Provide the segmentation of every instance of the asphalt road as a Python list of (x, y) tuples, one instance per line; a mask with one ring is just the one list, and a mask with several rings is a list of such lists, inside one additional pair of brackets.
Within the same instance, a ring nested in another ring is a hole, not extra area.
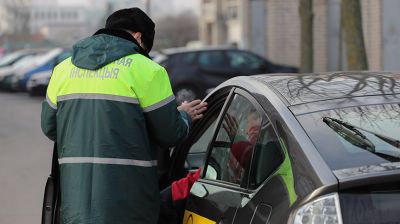
[(44, 98), (36, 97), (33, 98), (23, 93), (6, 93), (0, 92), (0, 197), (0, 224), (25, 224), (40, 223), (41, 219), (41, 209), (45, 182), (50, 171), (52, 151), (52, 142), (43, 135), (40, 128), (40, 121), (41, 103)]

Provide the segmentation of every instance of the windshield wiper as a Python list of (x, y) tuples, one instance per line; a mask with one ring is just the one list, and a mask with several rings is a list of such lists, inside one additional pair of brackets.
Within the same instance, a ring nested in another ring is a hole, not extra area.
[(353, 126), (356, 128), (364, 131), (374, 135), (387, 143), (397, 148), (400, 148), (400, 141), (396, 139), (392, 138), (388, 136), (383, 135), (373, 132), (369, 130), (364, 129), (359, 127)]
[(353, 126), (347, 123), (340, 120), (328, 117), (323, 117), (323, 121), (332, 129), (346, 140), (352, 144), (358, 147), (360, 147), (367, 150), (371, 152), (375, 152), (375, 146), (369, 139)]
[(328, 117), (323, 117), (323, 121), (332, 129), (346, 140), (352, 144), (367, 150), (390, 161), (398, 161), (399, 157), (382, 152), (375, 151), (375, 145), (363, 134), (357, 129), (359, 129), (374, 135), (382, 140), (395, 147), (399, 148), (400, 144), (400, 141), (387, 136), (381, 135), (365, 129), (355, 126), (343, 121), (334, 118)]

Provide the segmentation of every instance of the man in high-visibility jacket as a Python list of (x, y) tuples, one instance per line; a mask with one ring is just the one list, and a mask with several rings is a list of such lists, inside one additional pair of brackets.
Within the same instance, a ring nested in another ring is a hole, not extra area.
[(112, 14), (107, 20), (105, 29), (101, 29), (93, 35), (76, 43), (73, 48), (73, 56), (65, 60), (55, 67), (48, 87), (46, 99), (42, 107), (42, 131), (52, 140), (57, 142), (60, 168), (61, 196), (61, 224), (156, 224), (159, 212), (159, 194), (156, 164), (156, 146), (172, 146), (181, 142), (188, 136), (192, 121), (201, 118), (207, 105), (198, 100), (182, 104), (178, 110), (166, 70), (150, 59), (148, 53), (152, 48), (154, 36), (154, 23), (144, 12), (137, 8), (119, 10)]

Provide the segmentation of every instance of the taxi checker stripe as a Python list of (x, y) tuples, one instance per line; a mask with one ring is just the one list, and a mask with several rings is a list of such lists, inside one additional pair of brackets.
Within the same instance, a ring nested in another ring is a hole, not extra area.
[(46, 100), (50, 107), (56, 110), (57, 109), (57, 105), (56, 105), (53, 103), (51, 101), (48, 95), (46, 93)]
[(170, 96), (164, 99), (159, 102), (147, 107), (144, 107), (143, 110), (145, 112), (149, 112), (157, 109), (162, 107), (162, 106), (166, 105), (172, 101), (175, 100), (175, 96), (173, 95)]
[(119, 96), (107, 94), (87, 93), (81, 93), (79, 94), (70, 94), (66, 95), (58, 96), (57, 100), (58, 102), (67, 100), (78, 99), (85, 99), (104, 100), (108, 100), (122, 102), (128, 103), (139, 104), (139, 103), (138, 99), (130, 97), (123, 96)]
[(149, 167), (157, 166), (157, 160), (148, 161), (142, 160), (123, 159), (113, 158), (109, 158), (89, 157), (65, 157), (58, 160), (60, 165), (63, 164), (76, 164), (85, 163), (98, 164), (119, 165), (128, 165), (132, 166)]

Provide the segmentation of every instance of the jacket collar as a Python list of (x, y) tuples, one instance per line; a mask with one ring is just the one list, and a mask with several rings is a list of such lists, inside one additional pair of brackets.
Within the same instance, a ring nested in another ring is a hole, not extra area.
[(137, 52), (151, 59), (149, 55), (139, 44), (134, 37), (127, 32), (123, 30), (113, 29), (108, 29), (104, 28), (99, 30), (93, 35), (93, 36), (101, 34), (104, 34), (113, 36), (127, 40), (137, 45)]

